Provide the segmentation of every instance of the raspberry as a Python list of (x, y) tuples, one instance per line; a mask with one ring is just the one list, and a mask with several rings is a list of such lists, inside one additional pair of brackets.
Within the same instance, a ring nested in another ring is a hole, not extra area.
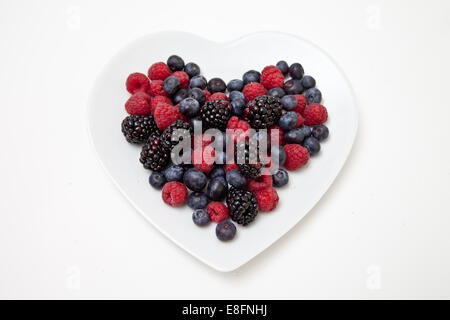
[(275, 88), (279, 88), (283, 87), (284, 83), (284, 77), (282, 73), (277, 67), (273, 66), (268, 66), (263, 69), (263, 70), (261, 74), (260, 83), (268, 90)]
[(225, 204), (221, 202), (211, 202), (207, 205), (206, 210), (207, 212), (210, 216), (211, 221), (217, 222), (217, 223), (227, 219), (229, 216), (229, 211)]
[(306, 106), (307, 102), (306, 98), (302, 95), (296, 94), (297, 95), (293, 95), (297, 98), (297, 105), (292, 111), (302, 114), (303, 114), (304, 110)]
[(150, 104), (151, 100), (151, 97), (147, 94), (143, 92), (137, 92), (131, 96), (127, 101), (125, 104), (125, 108), (128, 113), (132, 115), (149, 115), (151, 112)]
[(305, 125), (310, 126), (312, 126), (322, 124), (327, 121), (328, 115), (327, 110), (324, 106), (320, 104), (314, 103), (315, 104), (311, 104), (306, 107), (303, 114), (304, 120)]
[(301, 145), (295, 144), (288, 144), (284, 146), (284, 148), (286, 152), (286, 160), (284, 164), (284, 166), (287, 170), (294, 171), (302, 167), (308, 162), (309, 158), (309, 154), (306, 148), (302, 147)]
[[(197, 148), (194, 152), (193, 156), (195, 169), (196, 168), (203, 173), (208, 173), (212, 168), (214, 164), (215, 158), (215, 151), (213, 147), (209, 145), (201, 148)], [(200, 159), (202, 163), (195, 163), (199, 161)]]
[(237, 169), (238, 169), (238, 166), (233, 162), (231, 163), (227, 163), (225, 167), (227, 173), (228, 172), (232, 170)]
[(164, 96), (168, 97), (168, 95), (163, 89), (163, 81), (161, 80), (155, 80), (150, 83), (150, 85), (149, 92), (150, 96), (154, 97), (157, 96)]
[(268, 188), (270, 188), (272, 185), (272, 176), (270, 175), (262, 175), (254, 180), (249, 180), (248, 183), (248, 190), (254, 192)]
[(179, 182), (173, 181), (165, 184), (162, 190), (162, 198), (165, 203), (171, 206), (179, 206), (183, 205), (186, 201), (188, 192), (186, 186)]
[(128, 77), (126, 81), (126, 85), (127, 91), (133, 94), (137, 92), (142, 92), (149, 93), (150, 83), (150, 82), (147, 76), (141, 73), (133, 73), (128, 76)]
[(180, 88), (182, 88), (187, 89), (189, 86), (189, 77), (187, 73), (183, 71), (177, 71), (172, 74), (172, 75), (176, 77), (180, 80)]
[(297, 126), (296, 124), (295, 128), (299, 128), (302, 124), (303, 126), (304, 120), (301, 114), (297, 112), (296, 112), (298, 119)]
[(170, 106), (166, 104), (161, 104), (156, 107), (154, 115), (155, 121), (159, 129), (162, 131), (164, 130), (175, 121), (178, 120), (183, 120), (184, 119), (183, 115), (179, 112), (179, 110), (177, 106)]
[(206, 101), (217, 100), (215, 99), (220, 99), (224, 100), (229, 101), (229, 99), (225, 93), (219, 92), (217, 92), (213, 94), (208, 97)]
[(266, 90), (264, 86), (259, 83), (255, 82), (250, 82), (252, 83), (247, 84), (242, 91), (245, 97), (245, 102), (247, 103), (260, 96), (262, 96), (266, 94)]
[(165, 80), (170, 74), (171, 76), (171, 71), (169, 67), (163, 62), (159, 62), (155, 63), (149, 68), (148, 73), (148, 77), (152, 80)]
[(279, 145), (283, 145), (285, 144), (284, 137), (284, 133), (282, 129), (277, 125), (272, 125), (268, 131), (268, 135), (271, 142), (272, 140), (272, 135), (273, 131), (271, 130), (278, 130), (278, 139), (279, 137), (278, 143)]
[(255, 192), (255, 195), (258, 205), (260, 211), (264, 211), (269, 212), (274, 210), (277, 206), (279, 199), (278, 195), (276, 190), (271, 187), (269, 187)]
[(233, 132), (235, 133), (233, 136), (234, 142), (243, 140), (248, 136), (248, 132), (246, 131), (250, 130), (250, 126), (247, 121), (241, 120), (236, 116), (232, 116), (228, 122), (227, 126), (227, 130), (228, 129), (236, 130)]
[(211, 94), (208, 90), (204, 89), (203, 92), (205, 93), (206, 101), (210, 101), (208, 100), (211, 95)]
[(173, 105), (171, 100), (168, 97), (164, 96), (156, 96), (151, 100), (150, 104), (151, 112), (153, 115), (156, 109), (160, 104), (169, 105), (169, 106)]

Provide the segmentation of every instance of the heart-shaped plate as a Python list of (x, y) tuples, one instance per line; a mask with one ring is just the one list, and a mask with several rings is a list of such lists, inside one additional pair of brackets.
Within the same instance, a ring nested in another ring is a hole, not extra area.
[[(231, 271), (241, 266), (275, 242), (302, 219), (328, 189), (342, 167), (351, 149), (357, 130), (357, 109), (351, 87), (343, 74), (330, 57), (317, 47), (302, 39), (284, 33), (266, 32), (252, 34), (228, 43), (217, 43), (191, 34), (180, 32), (162, 32), (143, 37), (131, 43), (114, 56), (104, 68), (96, 81), (88, 102), (89, 129), (94, 147), (106, 171), (124, 195), (145, 218), (170, 239), (203, 262), (220, 271)], [(322, 145), (321, 151), (303, 168), (290, 174), (290, 182), (287, 186), (278, 190), (280, 201), (276, 210), (270, 213), (260, 213), (254, 222), (246, 227), (238, 226), (237, 236), (233, 241), (225, 243), (216, 239), (214, 229), (216, 224), (212, 223), (206, 227), (197, 227), (192, 221), (192, 211), (188, 207), (178, 208), (169, 207), (163, 203), (160, 192), (154, 190), (148, 183), (149, 171), (144, 169), (139, 161), (140, 147), (126, 143), (120, 129), (121, 122), (126, 115), (124, 104), (129, 95), (125, 88), (125, 80), (132, 71), (145, 73), (152, 63), (166, 60), (171, 54), (178, 54), (187, 62), (197, 62), (206, 78), (219, 77), (227, 81), (241, 77), (244, 72), (251, 69), (259, 70), (280, 60), (285, 60), (289, 63), (300, 62), (303, 66), (306, 74), (313, 75), (323, 95), (323, 104), (328, 108), (330, 136)]]

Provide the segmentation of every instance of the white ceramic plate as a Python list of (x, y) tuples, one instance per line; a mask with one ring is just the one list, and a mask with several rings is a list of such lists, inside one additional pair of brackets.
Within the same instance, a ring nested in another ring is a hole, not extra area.
[[(220, 271), (231, 271), (243, 265), (275, 242), (304, 217), (328, 189), (342, 167), (351, 149), (357, 129), (357, 109), (351, 87), (343, 74), (329, 56), (309, 42), (287, 34), (266, 32), (249, 35), (228, 43), (213, 42), (191, 34), (179, 32), (163, 32), (146, 36), (131, 43), (114, 56), (99, 76), (91, 93), (88, 107), (89, 127), (93, 144), (104, 167), (122, 193), (146, 219), (170, 239), (203, 262)], [(259, 70), (282, 59), (289, 63), (300, 62), (307, 73), (315, 78), (324, 98), (323, 103), (328, 109), (330, 136), (322, 145), (322, 150), (302, 169), (290, 175), (289, 187), (279, 189), (280, 202), (277, 209), (270, 213), (260, 213), (255, 221), (248, 227), (238, 226), (237, 238), (225, 244), (215, 238), (215, 222), (204, 228), (196, 227), (191, 220), (192, 212), (187, 206), (175, 209), (163, 204), (160, 193), (152, 189), (148, 183), (149, 171), (145, 170), (139, 162), (140, 147), (126, 143), (120, 129), (121, 121), (126, 115), (124, 104), (129, 95), (125, 88), (125, 80), (132, 71), (145, 73), (152, 63), (165, 60), (172, 54), (178, 54), (187, 62), (197, 62), (207, 79), (217, 76), (227, 81), (241, 77), (244, 72), (251, 69)]]

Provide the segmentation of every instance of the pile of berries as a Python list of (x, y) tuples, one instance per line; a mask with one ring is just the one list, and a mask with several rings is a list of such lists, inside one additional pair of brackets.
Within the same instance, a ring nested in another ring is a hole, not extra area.
[[(303, 66), (298, 63), (288, 64), (284, 61), (266, 67), (260, 72), (253, 70), (245, 72), (241, 79), (234, 79), (226, 83), (221, 78), (213, 78), (208, 81), (201, 73), (198, 64), (191, 62), (186, 64), (181, 57), (172, 54), (166, 62), (157, 62), (150, 66), (146, 75), (141, 73), (130, 74), (126, 81), (126, 88), (131, 95), (124, 107), (129, 115), (122, 121), (122, 131), (128, 143), (143, 144), (139, 160), (146, 169), (152, 170), (149, 180), (151, 187), (162, 191), (162, 201), (171, 206), (181, 206), (186, 204), (194, 211), (192, 217), (194, 224), (204, 226), (212, 221), (217, 223), (216, 234), (218, 239), (225, 241), (233, 239), (236, 233), (235, 223), (245, 226), (254, 221), (260, 211), (270, 212), (276, 209), (279, 199), (276, 189), (285, 186), (289, 180), (288, 171), (295, 171), (306, 165), (310, 158), (320, 151), (320, 143), (328, 137), (328, 128), (324, 125), (328, 117), (327, 109), (322, 105), (322, 95), (313, 77), (304, 74)], [(174, 163), (171, 155), (183, 137), (191, 139), (191, 157), (199, 156), (201, 161)], [(249, 150), (260, 141), (263, 130), (267, 130), (271, 143), (261, 144), (266, 147), (267, 158), (255, 157)], [(212, 127), (223, 132), (224, 150), (209, 148), (216, 137), (209, 136), (204, 131)], [(226, 155), (226, 143), (234, 143), (237, 150), (231, 160)], [(231, 138), (224, 133), (228, 129), (238, 130), (242, 135), (235, 135)], [(203, 133), (193, 135), (197, 123), (202, 123)], [(278, 163), (277, 170), (266, 172), (272, 162)], [(244, 135), (252, 129), (256, 130), (253, 136)], [(200, 146), (193, 141), (200, 138)], [(187, 136), (179, 134), (184, 131)]]

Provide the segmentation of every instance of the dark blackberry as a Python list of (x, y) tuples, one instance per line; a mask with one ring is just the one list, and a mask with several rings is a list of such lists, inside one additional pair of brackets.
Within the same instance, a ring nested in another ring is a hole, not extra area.
[(149, 139), (146, 144), (142, 148), (140, 156), (140, 162), (143, 164), (144, 168), (149, 169), (155, 171), (162, 171), (169, 162), (170, 158), (170, 150), (164, 146), (160, 137), (156, 135), (152, 135)]
[(223, 100), (212, 100), (207, 102), (201, 107), (200, 111), (200, 115), (203, 123), (206, 127), (211, 128), (217, 128), (221, 130), (225, 130), (228, 122), (232, 114), (231, 109), (227, 101)]
[(227, 195), (226, 203), (229, 209), (229, 214), (232, 220), (239, 224), (243, 225), (247, 225), (253, 221), (256, 217), (258, 213), (258, 206), (257, 201), (255, 196), (252, 192), (245, 190), (231, 187)]
[(191, 136), (193, 132), (192, 126), (189, 123), (182, 120), (178, 120), (173, 122), (170, 126), (165, 129), (161, 135), (161, 141), (165, 148), (169, 149), (171, 151), (173, 147), (183, 140), (184, 137), (188, 135)]
[(135, 115), (130, 115), (123, 120), (121, 125), (123, 134), (128, 142), (133, 143), (145, 143), (152, 134), (160, 134), (160, 131), (157, 126), (152, 115), (145, 116)]
[(247, 178), (251, 179), (255, 179), (261, 175), (262, 166), (259, 161), (258, 148), (258, 143), (256, 139), (249, 139), (251, 140), (239, 141), (237, 142), (235, 150), (235, 161), (241, 173)]
[(280, 99), (276, 97), (264, 95), (256, 98), (248, 103), (248, 119), (250, 124), (252, 128), (257, 129), (264, 129), (269, 127), (277, 123), (282, 113), (282, 105)]

